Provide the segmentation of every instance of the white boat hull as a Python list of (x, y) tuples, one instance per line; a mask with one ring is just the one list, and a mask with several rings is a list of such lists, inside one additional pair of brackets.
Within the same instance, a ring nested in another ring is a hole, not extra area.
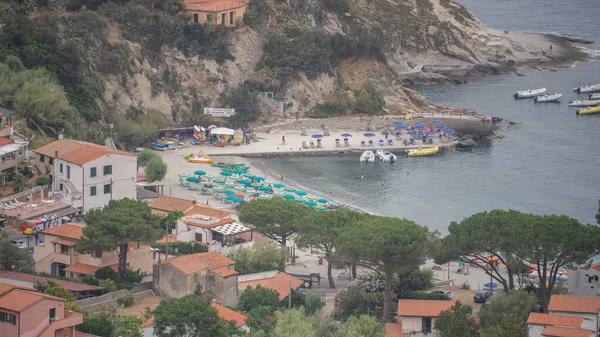
[(536, 89), (519, 91), (515, 92), (513, 96), (516, 98), (532, 98), (543, 94), (548, 90), (545, 88), (539, 88), (541, 89)]
[(582, 86), (574, 89), (575, 92), (580, 93), (587, 93), (600, 92), (600, 84), (594, 84), (596, 85), (592, 85)]
[(556, 102), (560, 102), (560, 98), (562, 97), (562, 94), (558, 93), (554, 93), (556, 94), (548, 95), (543, 95), (535, 97), (534, 100), (537, 103), (543, 103)]
[(590, 100), (600, 100), (600, 94), (590, 94), (589, 97)]
[(371, 163), (375, 162), (375, 154), (371, 151), (366, 151), (362, 153), (359, 160), (362, 163)]
[(384, 162), (393, 162), (397, 161), (397, 156), (392, 153), (388, 151), (378, 150), (376, 153), (377, 157)]
[(573, 100), (569, 102), (569, 106), (572, 107), (586, 107), (600, 105), (600, 99), (596, 100)]

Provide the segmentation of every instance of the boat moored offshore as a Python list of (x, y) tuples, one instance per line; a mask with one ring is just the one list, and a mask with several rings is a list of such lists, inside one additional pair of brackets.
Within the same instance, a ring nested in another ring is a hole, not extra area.
[(562, 97), (562, 94), (558, 93), (550, 94), (546, 93), (545, 95), (538, 96), (534, 98), (534, 101), (537, 103), (543, 103), (556, 102), (560, 102), (560, 98)]
[(596, 93), (598, 94), (589, 94), (589, 99), (592, 100), (600, 100), (600, 93)]
[(389, 151), (381, 150), (377, 150), (376, 153), (377, 157), (378, 157), (384, 162), (395, 162), (397, 159), (396, 155), (395, 155)]
[(407, 150), (407, 155), (410, 157), (422, 156), (426, 156), (435, 154), (439, 152), (439, 147), (428, 147), (430, 148), (425, 148), (411, 149)]
[(588, 85), (578, 87), (574, 89), (575, 92), (580, 93), (587, 93), (600, 92), (600, 84), (596, 84), (592, 85), (593, 84), (588, 83)]
[(546, 88), (534, 89), (529, 89), (515, 92), (513, 96), (516, 98), (531, 98), (544, 94), (547, 90)]
[(368, 150), (370, 151), (364, 151), (361, 155), (359, 161), (362, 163), (371, 163), (375, 162), (375, 155), (372, 151)]
[(581, 115), (596, 114), (600, 113), (600, 106), (595, 106), (593, 107), (581, 108), (577, 110), (576, 114)]
[(600, 105), (600, 99), (596, 100), (573, 100), (569, 101), (569, 106), (572, 107), (584, 107), (595, 106)]

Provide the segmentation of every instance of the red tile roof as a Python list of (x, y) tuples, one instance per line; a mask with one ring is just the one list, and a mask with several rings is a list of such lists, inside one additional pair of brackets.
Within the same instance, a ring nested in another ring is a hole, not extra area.
[(529, 316), (527, 322), (528, 324), (547, 325), (554, 326), (573, 327), (580, 328), (584, 321), (584, 317), (573, 316), (557, 315), (540, 313), (536, 313), (532, 312)]
[(75, 223), (67, 223), (58, 226), (52, 227), (42, 231), (42, 233), (61, 237), (75, 240), (79, 240), (83, 236), (82, 231), (84, 225)]
[(3, 137), (0, 137), (0, 146), (2, 146), (13, 143), (13, 140)]
[(197, 227), (210, 229), (218, 226), (230, 223), (237, 221), (236, 220), (232, 218), (226, 218), (215, 222), (205, 224), (192, 221), (184, 221), (185, 224), (191, 226)]
[(455, 301), (445, 300), (418, 300), (402, 299), (398, 301), (398, 316), (428, 317), (438, 317), (441, 311), (447, 310), (451, 308), (455, 303)]
[(385, 333), (386, 331), (385, 337), (403, 337), (404, 335), (401, 324), (391, 323), (386, 323), (385, 326)]
[(154, 317), (150, 317), (146, 322), (142, 323), (139, 327), (141, 329), (148, 327), (150, 327), (154, 325)]
[(202, 253), (186, 255), (170, 258), (161, 262), (160, 264), (171, 264), (178, 269), (188, 275), (206, 269), (213, 271), (219, 270), (221, 274), (229, 274), (227, 276), (238, 274), (235, 271), (227, 273), (223, 270), (223, 267), (233, 269), (234, 261), (216, 252), (209, 252), (207, 253)]
[(219, 219), (227, 217), (236, 212), (217, 209), (206, 205), (200, 204), (196, 204), (190, 209), (185, 212), (185, 216), (191, 216), (197, 214), (203, 215)]
[(169, 212), (178, 211), (185, 212), (189, 210), (190, 208), (194, 206), (195, 202), (191, 200), (184, 199), (172, 197), (162, 195), (148, 203), (148, 206), (153, 209)]
[(567, 328), (551, 326), (547, 326), (542, 333), (543, 336), (562, 337), (590, 337), (592, 333), (592, 330), (576, 329)]
[(237, 274), (237, 272), (233, 269), (229, 267), (225, 267), (225, 266), (213, 270), (211, 271), (223, 277), (226, 277)]
[(268, 288), (276, 290), (279, 294), (280, 301), (288, 296), (291, 288), (295, 290), (299, 288), (303, 285), (304, 281), (288, 274), (283, 272), (279, 272), (275, 277), (256, 279), (257, 280), (239, 281), (238, 279), (238, 288), (245, 290), (248, 286), (252, 287), (256, 287), (257, 285), (261, 285), (261, 287)]
[(71, 247), (76, 245), (76, 241), (65, 239), (59, 238), (51, 241), (53, 242), (51, 243), (60, 244), (66, 246), (67, 246)]
[(83, 274), (87, 275), (94, 276), (96, 271), (100, 269), (101, 267), (96, 266), (87, 264), (79, 263), (67, 267), (63, 270), (79, 274)]
[(16, 312), (20, 312), (34, 304), (44, 299), (48, 299), (65, 302), (65, 299), (60, 298), (40, 293), (33, 289), (28, 289), (24, 287), (19, 287), (4, 283), (1, 283), (0, 308)]
[(131, 156), (136, 156), (133, 154), (128, 152), (122, 151), (91, 143), (69, 139), (61, 139), (63, 140), (58, 140), (34, 150), (34, 152), (50, 157), (54, 157), (57, 150), (58, 152), (58, 158), (70, 162), (80, 165), (83, 165), (98, 158), (112, 154)]
[(240, 313), (220, 305), (215, 303), (211, 303), (212, 307), (217, 310), (218, 316), (227, 321), (234, 321), (236, 328), (238, 328), (244, 325), (248, 317)]
[(555, 295), (551, 297), (548, 309), (550, 311), (570, 312), (581, 313), (597, 313), (600, 308), (600, 297), (567, 296), (569, 295)]

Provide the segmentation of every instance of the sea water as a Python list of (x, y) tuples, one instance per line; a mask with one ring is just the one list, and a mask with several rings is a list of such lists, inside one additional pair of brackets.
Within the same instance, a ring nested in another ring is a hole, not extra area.
[[(464, 85), (446, 85), (418, 87), (419, 92), (429, 99), (452, 107), (474, 109), (480, 113), (504, 118), (518, 124), (499, 132), (506, 138), (482, 142), (474, 150), (439, 154), (432, 157), (411, 158), (401, 157), (394, 163), (359, 164), (358, 157), (288, 157), (261, 159), (270, 170), (314, 190), (331, 194), (332, 198), (358, 206), (377, 214), (406, 218), (446, 233), (449, 223), (478, 212), (495, 209), (511, 209), (541, 214), (564, 214), (576, 218), (585, 223), (594, 223), (600, 197), (600, 115), (576, 116), (574, 108), (568, 108), (568, 99), (578, 97), (572, 90), (580, 83), (600, 83), (600, 60), (555, 71), (527, 71), (525, 77), (510, 75), (491, 76), (470, 80)], [(580, 0), (523, 0), (507, 1), (485, 0), (461, 0), (463, 4), (481, 21), (490, 27), (505, 30), (552, 33), (592, 40), (600, 39), (597, 15), (600, 11), (600, 1)], [(532, 100), (513, 100), (512, 92), (529, 88), (547, 87), (550, 93), (557, 92), (563, 93), (562, 103), (535, 104)], [(600, 42), (584, 46), (592, 52), (600, 51)], [(354, 137), (356, 143), (361, 137)]]

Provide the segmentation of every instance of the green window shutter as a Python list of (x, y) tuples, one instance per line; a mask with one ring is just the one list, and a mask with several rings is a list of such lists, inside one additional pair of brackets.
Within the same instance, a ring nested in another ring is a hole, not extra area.
[(95, 167), (91, 167), (90, 172), (90, 176), (92, 177), (96, 177), (97, 173), (97, 168)]
[(112, 165), (106, 165), (108, 166), (104, 166), (103, 170), (103, 174), (106, 175), (112, 174)]
[(111, 192), (111, 185), (109, 184), (105, 184), (104, 187), (104, 194), (112, 193)]
[(95, 196), (97, 192), (96, 190), (96, 186), (91, 186), (90, 189), (90, 196)]
[(0, 322), (5, 322), (6, 320), (6, 314), (4, 312), (0, 312)]

